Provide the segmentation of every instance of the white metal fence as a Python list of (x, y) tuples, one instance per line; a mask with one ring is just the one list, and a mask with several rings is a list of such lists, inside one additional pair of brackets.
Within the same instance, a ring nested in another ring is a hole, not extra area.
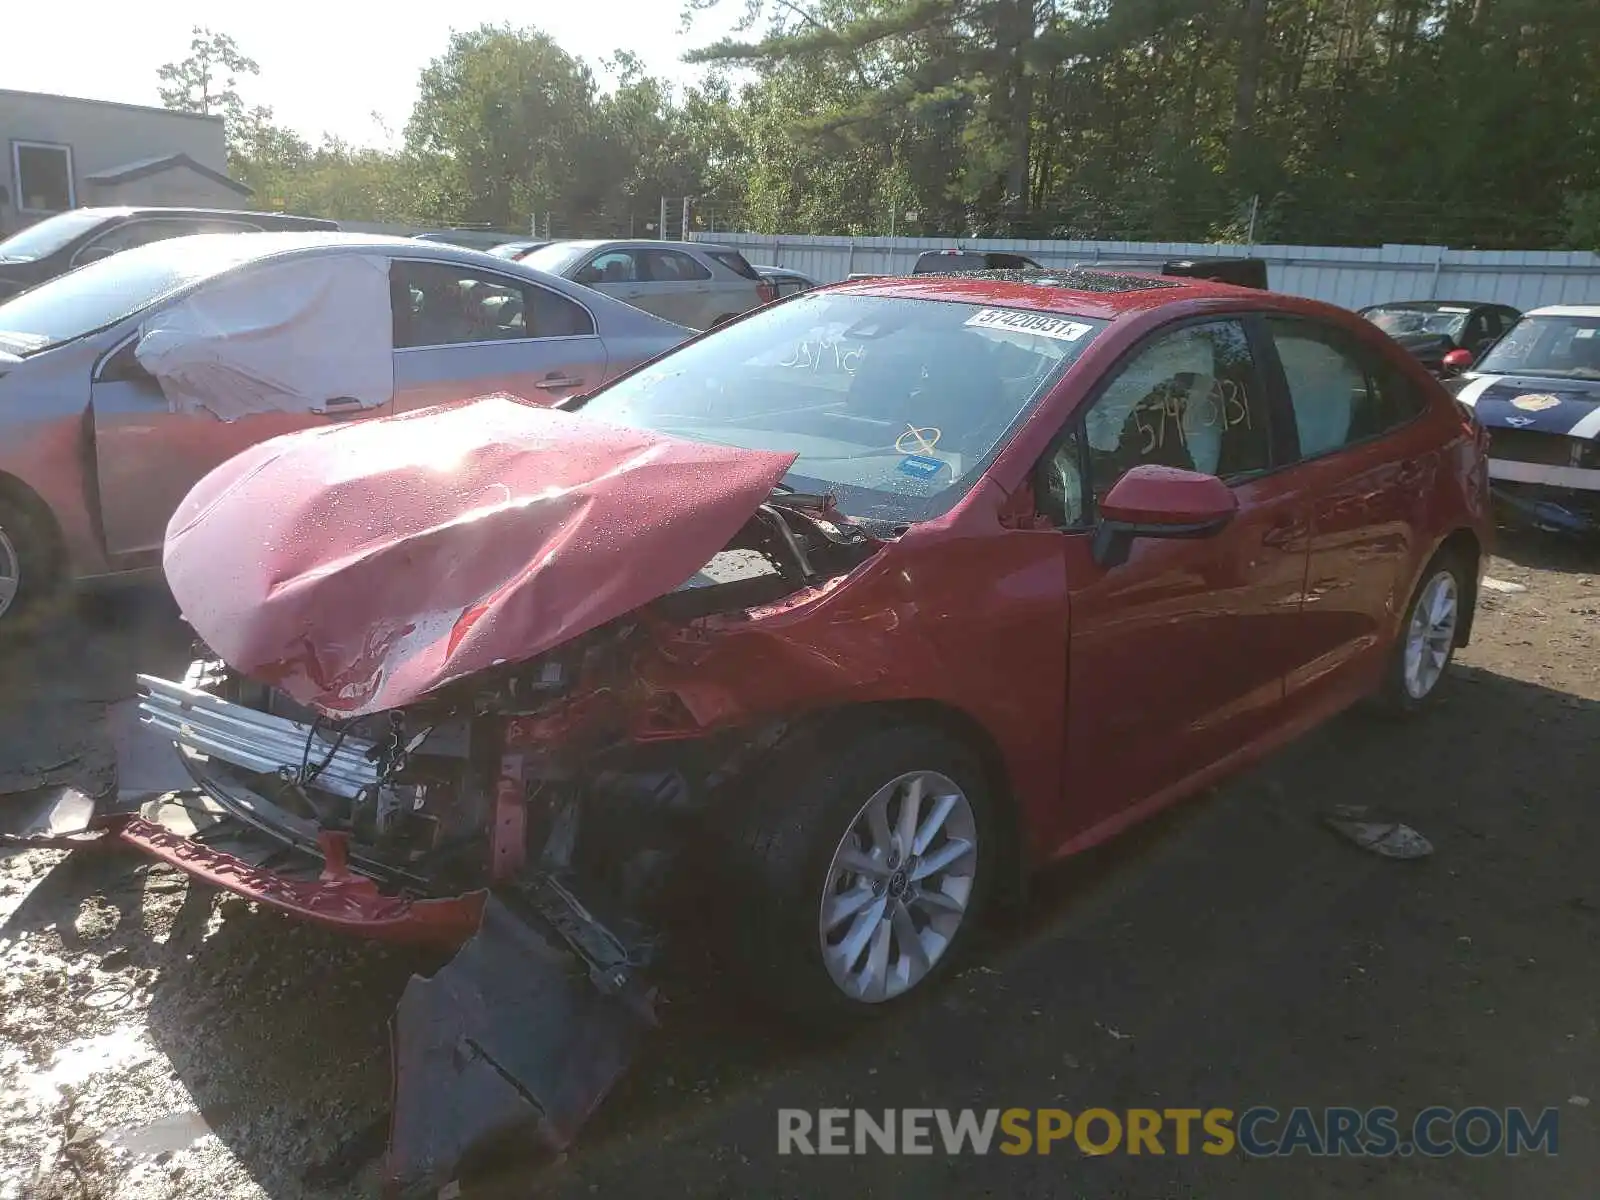
[[(1401, 299), (1451, 299), (1502, 303), (1525, 311), (1543, 304), (1600, 303), (1600, 258), (1591, 252), (1461, 251), (1441, 247), (1389, 245), (1378, 248), (1207, 245), (1171, 243), (1083, 242), (981, 239), (960, 241), (963, 248), (1023, 253), (1050, 268), (1104, 260), (1158, 263), (1168, 259), (1217, 255), (1255, 255), (1267, 261), (1270, 286), (1276, 291), (1297, 294), (1351, 308)], [(829, 283), (856, 272), (907, 273), (923, 250), (949, 248), (957, 243), (947, 239), (879, 238), (767, 235), (720, 233), (697, 235), (697, 239), (738, 248), (753, 264), (784, 266)]]

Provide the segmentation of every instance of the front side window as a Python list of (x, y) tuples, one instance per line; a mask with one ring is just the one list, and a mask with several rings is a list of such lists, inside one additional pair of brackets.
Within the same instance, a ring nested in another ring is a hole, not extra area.
[(1600, 378), (1600, 312), (1593, 315), (1551, 315), (1523, 317), (1474, 367), (1476, 372), (1491, 374), (1522, 374), (1591, 379)]
[[(1098, 502), (1130, 468), (1147, 464), (1165, 465), (1236, 480), (1271, 468), (1271, 435), (1267, 407), (1244, 325), (1235, 319), (1197, 323), (1155, 337), (1122, 366), (1082, 419), (1083, 452), (1062, 453), (1057, 482), (1050, 486), (1069, 524), (1081, 519), (1087, 510), (1087, 492)], [(1087, 490), (1078, 478), (1081, 463), (1088, 465)]]
[(587, 312), (564, 296), (491, 273), (451, 264), (400, 260), (391, 266), (391, 292), (397, 348), (421, 348), (551, 336), (575, 336), (594, 332)]
[(1308, 459), (1380, 435), (1406, 422), (1421, 411), (1421, 401), (1399, 372), (1374, 359), (1340, 331), (1303, 320), (1272, 317), (1266, 321), (1284, 371), (1298, 433), (1301, 456)]
[(1435, 334), (1448, 336), (1454, 340), (1458, 340), (1472, 311), (1465, 306), (1445, 306), (1430, 308), (1398, 307), (1379, 307), (1367, 310), (1366, 318), (1392, 337), (1421, 334)]
[(642, 271), (634, 253), (626, 250), (615, 250), (601, 253), (580, 269), (574, 277), (574, 281), (589, 286), (637, 282), (646, 277)]
[(933, 300), (813, 293), (755, 314), (674, 351), (601, 389), (573, 407), (594, 418), (718, 444), (799, 454), (785, 482), (799, 491), (833, 493), (847, 514), (899, 523), (926, 520), (948, 510), (973, 484), (1050, 387), (1106, 325), (1090, 318)]

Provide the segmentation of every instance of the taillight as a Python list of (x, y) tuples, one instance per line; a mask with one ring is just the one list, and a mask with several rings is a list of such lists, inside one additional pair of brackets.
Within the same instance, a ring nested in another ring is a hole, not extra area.
[(771, 282), (763, 281), (758, 284), (758, 293), (761, 303), (771, 303), (777, 299), (777, 289)]

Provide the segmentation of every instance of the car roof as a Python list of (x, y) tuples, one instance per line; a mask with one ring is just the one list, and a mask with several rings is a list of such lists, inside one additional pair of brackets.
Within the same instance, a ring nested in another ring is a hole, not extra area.
[(1367, 306), (1367, 310), (1378, 309), (1412, 309), (1422, 311), (1434, 311), (1458, 308), (1466, 309), (1479, 308), (1511, 308), (1511, 306), (1500, 303), (1474, 300), (1429, 299), (1425, 300), (1400, 300), (1380, 302)]
[(1248, 300), (1253, 307), (1281, 309), (1319, 315), (1339, 314), (1345, 320), (1353, 315), (1319, 302), (1258, 289), (1194, 279), (1125, 274), (1078, 269), (1042, 270), (1008, 270), (873, 277), (831, 285), (829, 291), (998, 305), (1108, 320), (1182, 302), (1207, 299)]
[(635, 249), (667, 248), (678, 249), (695, 249), (724, 252), (735, 252), (733, 247), (712, 242), (656, 239), (562, 239), (559, 244), (576, 249), (590, 250), (602, 248)]
[(509, 260), (496, 258), (485, 251), (441, 242), (425, 241), (414, 238), (333, 230), (275, 231), (240, 234), (226, 233), (193, 235), (156, 242), (151, 246), (163, 246), (215, 239), (249, 238), (249, 247), (253, 252), (244, 261), (282, 254), (342, 249), (381, 249), (403, 253), (414, 257), (422, 255), (452, 258), (460, 261), (496, 265), (503, 268)]
[(148, 205), (144, 206), (87, 206), (71, 211), (94, 214), (105, 218), (139, 216), (198, 217), (233, 217), (266, 218), (288, 222), (323, 223), (337, 225), (332, 219), (269, 211), (177, 206)]
[[(138, 248), (141, 254), (150, 251), (161, 252), (157, 248), (210, 243), (221, 244), (225, 241), (236, 250), (247, 246), (249, 253), (232, 254), (218, 272), (233, 270), (243, 265), (277, 257), (313, 256), (318, 254), (365, 250), (382, 251), (395, 257), (450, 262), (500, 273), (518, 275), (553, 286), (549, 281), (554, 277), (519, 260), (495, 256), (486, 250), (406, 237), (338, 231), (267, 231), (242, 234), (205, 234), (167, 239)], [(247, 243), (239, 243), (237, 239), (248, 239)]]
[(1535, 309), (1523, 314), (1527, 316), (1574, 317), (1600, 318), (1600, 305), (1553, 305)]

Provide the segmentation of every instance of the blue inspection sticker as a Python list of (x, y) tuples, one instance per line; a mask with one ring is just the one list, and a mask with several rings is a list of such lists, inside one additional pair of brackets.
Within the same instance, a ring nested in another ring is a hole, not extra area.
[(901, 459), (897, 469), (902, 473), (920, 479), (932, 479), (946, 464), (942, 460), (930, 457), (917, 455), (908, 455)]

